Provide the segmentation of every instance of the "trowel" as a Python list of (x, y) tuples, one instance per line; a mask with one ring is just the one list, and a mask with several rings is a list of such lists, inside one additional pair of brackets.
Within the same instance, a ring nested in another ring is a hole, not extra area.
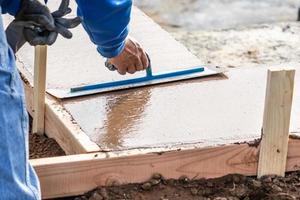
[[(220, 72), (202, 66), (198, 66), (182, 70), (171, 71), (160, 73), (152, 73), (152, 67), (151, 62), (148, 54), (149, 65), (146, 71), (146, 75), (142, 77), (110, 82), (98, 83), (94, 84), (90, 84), (77, 87), (73, 87), (69, 89), (48, 89), (47, 92), (56, 97), (61, 99), (68, 98), (83, 96), (88, 95), (108, 92), (127, 89), (166, 83), (195, 78), (218, 74)], [(108, 69), (113, 71), (117, 68), (107, 61), (106, 60), (105, 65)]]

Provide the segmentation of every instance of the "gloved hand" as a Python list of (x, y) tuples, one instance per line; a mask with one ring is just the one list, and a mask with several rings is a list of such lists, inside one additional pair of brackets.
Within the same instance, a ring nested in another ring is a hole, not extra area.
[(7, 39), (9, 44), (15, 53), (24, 45), (27, 40), (32, 46), (41, 45), (52, 45), (56, 40), (59, 33), (66, 38), (72, 38), (72, 33), (67, 29), (73, 28), (77, 26), (81, 23), (81, 18), (77, 17), (72, 19), (68, 19), (62, 18), (71, 12), (71, 10), (69, 7), (69, 0), (62, 0), (61, 4), (58, 10), (49, 15), (50, 12), (48, 8), (35, 0), (23, 0), (22, 5), (23, 6), (17, 15), (15, 20), (10, 24), (6, 30)]
[(15, 19), (16, 22), (25, 22), (27, 23), (23, 25), (26, 26), (30, 27), (30, 25), (35, 26), (43, 27), (48, 30), (50, 31), (55, 29), (54, 19), (50, 11), (47, 6), (44, 5), (37, 0), (22, 0), (19, 12), (16, 14)]
[(124, 75), (127, 73), (134, 74), (135, 72), (144, 70), (149, 67), (150, 62), (146, 53), (137, 41), (136, 41), (132, 38), (127, 38), (124, 50), (117, 56), (113, 58), (108, 59), (107, 62), (107, 66), (111, 65), (115, 67), (119, 73), (119, 74)]

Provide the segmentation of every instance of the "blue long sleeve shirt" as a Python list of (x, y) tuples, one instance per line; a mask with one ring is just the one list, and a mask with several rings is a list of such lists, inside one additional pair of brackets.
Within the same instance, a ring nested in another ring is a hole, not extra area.
[[(128, 26), (130, 19), (132, 3), (132, 0), (76, 0), (78, 7), (78, 16), (82, 17), (83, 21), (83, 26), (89, 35), (92, 42), (97, 45), (97, 49), (100, 54), (105, 57), (109, 58), (114, 57), (120, 54), (123, 49), (125, 44), (125, 40), (128, 34)], [(8, 13), (12, 15), (15, 15), (19, 9), (20, 4), (21, 0), (0, 0), (0, 4), (2, 8), (2, 13)]]
[(93, 42), (98, 46), (97, 49), (99, 53), (105, 57), (111, 58), (116, 56), (123, 50), (126, 38), (128, 34), (128, 26), (130, 19), (131, 10), (132, 4), (132, 0), (76, 0), (78, 7), (78, 15), (83, 18), (83, 25), (90, 37), (92, 42)]

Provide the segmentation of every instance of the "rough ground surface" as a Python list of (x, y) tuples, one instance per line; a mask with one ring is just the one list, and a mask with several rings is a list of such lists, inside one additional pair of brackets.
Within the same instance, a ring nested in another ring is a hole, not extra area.
[(54, 139), (51, 139), (45, 136), (44, 135), (40, 136), (36, 134), (30, 134), (29, 137), (29, 145), (30, 159), (42, 158), (51, 157), (61, 156), (65, 155), (65, 153), (57, 143)]
[(280, 23), (260, 25), (255, 25), (248, 27), (224, 30), (206, 31), (176, 31), (172, 33), (174, 37), (185, 45), (189, 50), (200, 58), (205, 64), (230, 68), (241, 67), (253, 67), (278, 65), (288, 63), (294, 63), (299, 64), (300, 58), (300, 23), (294, 22), (283, 22), (285, 23)]
[(292, 21), (297, 19), (297, 11), (300, 4), (300, 0), (222, 0), (162, 0), (139, 0), (134, 2), (138, 6), (160, 24), (167, 28), (182, 28), (186, 30), (206, 30), (230, 28), (254, 24), (279, 22), (288, 21)]
[(258, 180), (257, 179), (240, 175), (228, 175), (220, 178), (207, 180), (203, 179), (197, 180), (190, 180), (184, 177), (183, 177), (178, 180), (166, 180), (158, 174), (154, 175), (148, 182), (141, 184), (135, 184), (116, 187), (104, 187), (88, 193), (84, 196), (75, 198), (77, 200), (157, 200), (295, 200), (300, 199), (300, 171), (298, 172), (290, 173), (284, 178), (272, 176), (264, 177)]
[(61, 156), (65, 155), (65, 153), (62, 149), (57, 143), (54, 139), (51, 139), (43, 135), (32, 134), (32, 119), (30, 116), (29, 125), (29, 133), (30, 131), (29, 138), (29, 155), (30, 159), (33, 159), (51, 157)]

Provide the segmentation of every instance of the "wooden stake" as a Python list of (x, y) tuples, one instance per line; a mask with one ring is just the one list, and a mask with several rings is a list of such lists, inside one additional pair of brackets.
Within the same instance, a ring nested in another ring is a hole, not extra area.
[(295, 69), (269, 69), (268, 72), (267, 86), (265, 104), (263, 123), (262, 142), (261, 140), (260, 154), (258, 166), (258, 177), (261, 177), (265, 175), (275, 175), (284, 176), (286, 167), (289, 132), (290, 121), (292, 101), (293, 96)]
[(35, 49), (34, 71), (34, 98), (33, 102), (34, 106), (33, 123), (33, 133), (42, 134), (44, 134), (45, 130), (44, 125), (45, 127), (45, 103), (46, 81), (46, 76), (47, 54), (47, 46), (36, 46)]

